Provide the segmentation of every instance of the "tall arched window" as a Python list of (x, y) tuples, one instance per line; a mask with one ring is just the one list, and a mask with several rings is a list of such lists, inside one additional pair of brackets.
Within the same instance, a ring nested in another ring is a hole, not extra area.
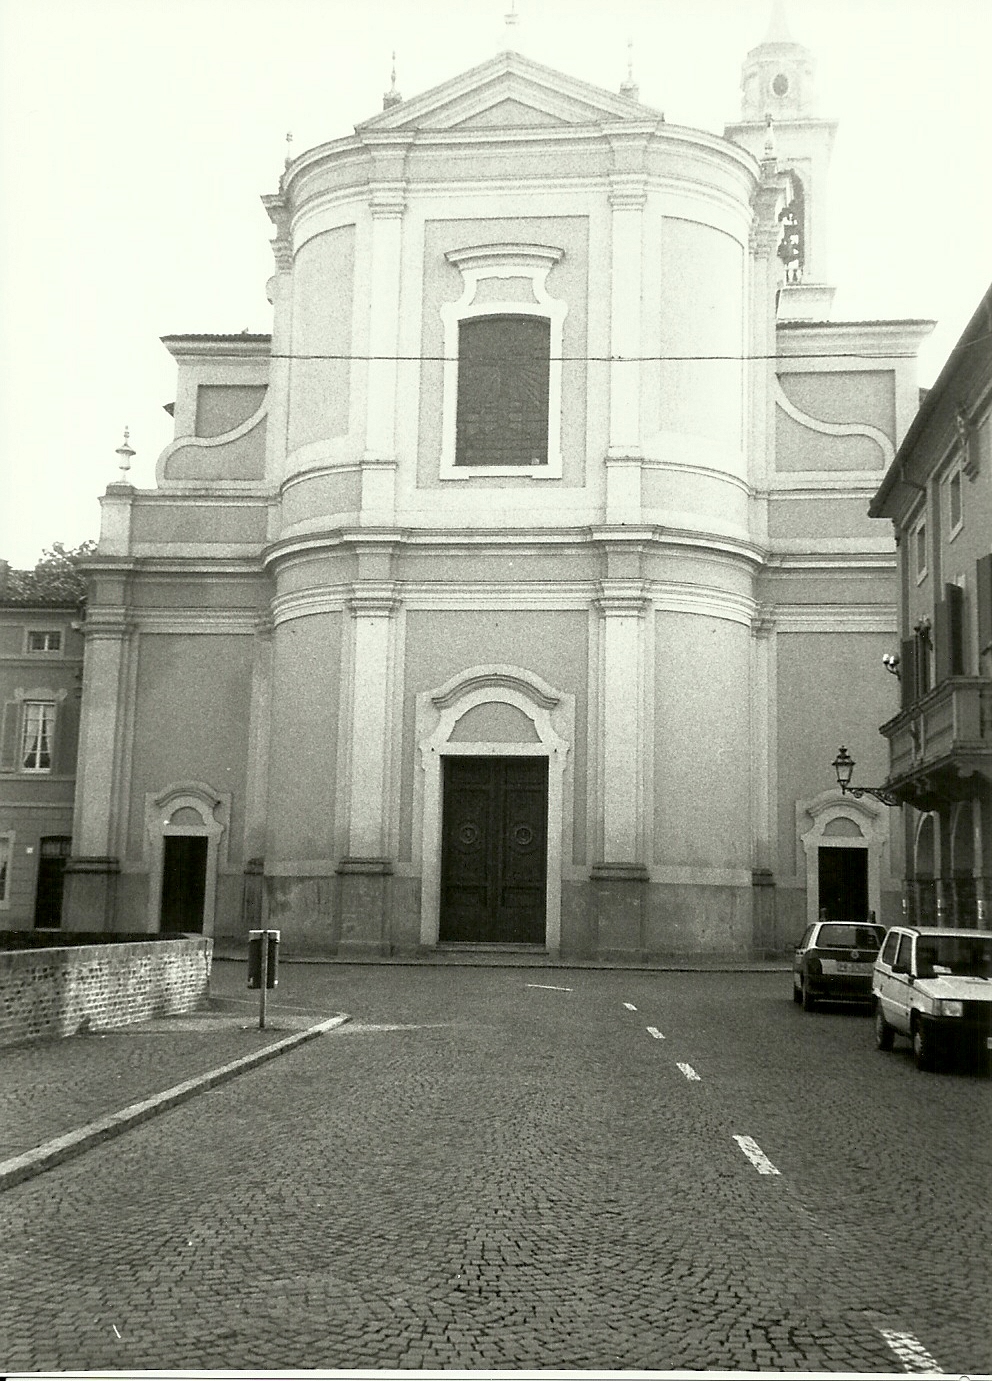
[(548, 464), (548, 432), (551, 329), (548, 319), (532, 315), (489, 315), (460, 321), (458, 339), (458, 375), (455, 465), (460, 466), (527, 466)]

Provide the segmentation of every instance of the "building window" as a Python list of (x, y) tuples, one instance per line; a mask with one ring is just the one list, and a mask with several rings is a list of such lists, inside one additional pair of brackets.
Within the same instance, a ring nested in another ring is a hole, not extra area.
[(951, 474), (948, 481), (948, 500), (949, 538), (953, 539), (960, 530), (963, 524), (962, 495), (961, 483), (962, 473), (959, 465)]
[(455, 465), (462, 466), (516, 466), (547, 465), (548, 456), (548, 416), (550, 353), (550, 326), (548, 320), (537, 316), (487, 316), (461, 321), (459, 328)]
[(928, 571), (927, 528), (926, 522), (922, 521), (915, 530), (914, 545), (916, 576), (917, 583), (921, 582), (926, 576)]
[(29, 630), (27, 634), (27, 652), (32, 653), (55, 653), (61, 651), (62, 639), (61, 630)]
[(9, 906), (10, 894), (10, 878), (12, 862), (14, 834), (8, 832), (0, 835), (0, 907), (5, 909)]
[(563, 258), (562, 249), (538, 244), (496, 244), (446, 251), (445, 261), (462, 275), (462, 297), (440, 308), (444, 337), (440, 479), (461, 481), (505, 475), (524, 481), (562, 478), (561, 432), (563, 327), (568, 305), (548, 292), (547, 277)]
[(55, 702), (25, 701), (23, 712), (20, 765), (24, 772), (50, 772), (52, 767), (52, 748), (54, 737), (56, 706)]

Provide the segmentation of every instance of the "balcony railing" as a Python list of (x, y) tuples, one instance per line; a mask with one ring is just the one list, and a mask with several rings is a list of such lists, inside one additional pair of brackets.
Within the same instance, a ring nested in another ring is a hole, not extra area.
[(881, 731), (890, 743), (890, 763), (889, 782), (897, 788), (921, 778), (941, 776), (945, 790), (948, 780), (955, 778), (959, 767), (967, 773), (981, 772), (987, 778), (992, 775), (992, 680), (985, 677), (952, 677), (943, 681), (926, 695), (882, 726)]

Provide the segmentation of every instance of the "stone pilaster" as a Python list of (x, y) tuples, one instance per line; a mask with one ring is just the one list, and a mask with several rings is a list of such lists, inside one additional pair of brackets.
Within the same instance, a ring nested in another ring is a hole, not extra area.
[(348, 855), (338, 864), (340, 932), (338, 952), (343, 955), (388, 955), (388, 907), (393, 861), (387, 856), (388, 838), (389, 787), (391, 772), (393, 682), (395, 655), (395, 614), (400, 606), (391, 581), (367, 581), (356, 587), (348, 604), (352, 620), (353, 669), (350, 714), (350, 779), (348, 795)]
[(602, 858), (593, 864), (590, 877), (597, 922), (597, 951), (602, 958), (638, 958), (643, 952), (645, 888), (649, 875), (645, 859), (646, 833), (644, 826), (644, 774), (647, 767), (644, 730), (645, 618), (650, 606), (639, 580), (605, 579), (596, 605), (602, 620), (600, 642), (600, 693), (598, 733), (601, 750)]
[(269, 476), (282, 477), (285, 473), (288, 444), (289, 394), (291, 368), (293, 301), (292, 283), (293, 253), (290, 206), (286, 197), (281, 193), (263, 198), (263, 203), (277, 231), (272, 243), (275, 272), (266, 285), (267, 297), (273, 308), (272, 338), (267, 397), (268, 420), (266, 433), (267, 461), (266, 469)]
[[(74, 808), (73, 853), (66, 866), (64, 912), (67, 930), (110, 930), (116, 928), (116, 880), (119, 873), (118, 814), (124, 699), (127, 677), (127, 658), (131, 629), (123, 607), (96, 607), (89, 609), (84, 627), (85, 649), (81, 723)], [(126, 928), (141, 929), (132, 918)]]
[(362, 458), (361, 521), (372, 525), (391, 522), (395, 509), (396, 426), (403, 216), (406, 202), (405, 159), (410, 136), (402, 133), (378, 134), (371, 149), (372, 162), (369, 201), (370, 223), (370, 252), (369, 353), (365, 448)]
[(641, 393), (643, 212), (647, 199), (644, 160), (650, 132), (646, 127), (608, 129), (614, 164), (610, 175), (611, 236), (610, 419), (606, 479), (606, 519), (607, 523), (639, 522), (641, 505), (640, 464), (642, 454), (640, 404)]

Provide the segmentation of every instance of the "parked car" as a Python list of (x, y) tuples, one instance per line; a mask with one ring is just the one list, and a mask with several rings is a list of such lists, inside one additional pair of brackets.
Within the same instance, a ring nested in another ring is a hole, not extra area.
[(899, 926), (889, 929), (873, 969), (872, 994), (876, 1044), (881, 1051), (891, 1050), (896, 1034), (910, 1038), (918, 1069), (933, 1069), (943, 1055), (955, 1052), (992, 1053), (992, 933), (978, 930)]
[(873, 966), (885, 934), (885, 926), (867, 922), (819, 921), (809, 926), (795, 950), (793, 966), (793, 999), (809, 1012), (821, 1000), (870, 1002)]

